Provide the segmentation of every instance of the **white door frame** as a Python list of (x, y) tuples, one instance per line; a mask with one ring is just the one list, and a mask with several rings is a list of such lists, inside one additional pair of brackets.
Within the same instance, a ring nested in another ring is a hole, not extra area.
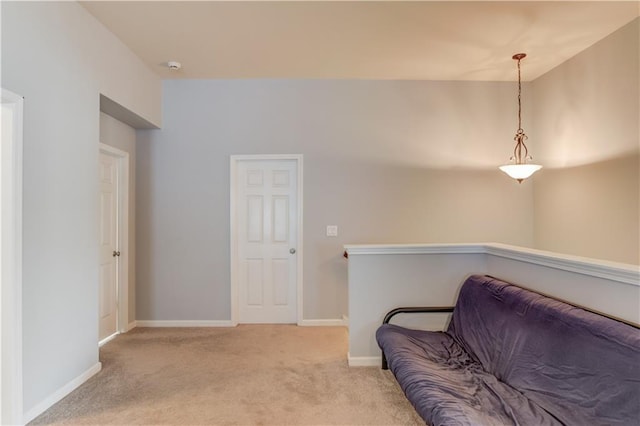
[(297, 168), (297, 222), (296, 263), (297, 268), (296, 283), (297, 324), (301, 325), (303, 318), (303, 155), (295, 154), (270, 154), (266, 155), (230, 155), (230, 264), (231, 298), (231, 320), (234, 327), (239, 323), (238, 268), (238, 232), (236, 219), (237, 211), (237, 171), (238, 163), (242, 161), (283, 160), (296, 160)]
[(1, 252), (2, 272), (0, 289), (1, 317), (1, 355), (0, 424), (22, 424), (23, 416), (22, 324), (22, 199), (23, 141), (23, 118), (24, 98), (2, 88), (1, 101), (3, 105), (8, 104), (13, 109), (12, 137), (8, 142), (3, 140), (2, 147), (2, 191), (2, 223)]
[[(129, 161), (130, 157), (129, 153), (106, 144), (99, 142), (99, 148), (100, 152), (111, 156), (115, 158), (117, 162), (118, 175), (117, 190), (117, 218), (118, 224), (117, 229), (118, 246), (116, 250), (124, 254), (118, 258), (117, 283), (117, 332), (123, 333), (128, 331), (129, 317), (128, 319), (129, 303), (128, 299), (129, 289), (128, 275), (129, 265)], [(96, 303), (96, 310), (99, 305), (99, 299)]]

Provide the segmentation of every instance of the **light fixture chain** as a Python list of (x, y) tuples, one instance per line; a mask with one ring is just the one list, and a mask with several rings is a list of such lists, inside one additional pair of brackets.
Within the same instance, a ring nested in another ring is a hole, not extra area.
[(521, 67), (520, 65), (521, 59), (517, 59), (518, 77), (518, 130), (519, 132), (523, 130), (522, 128), (521, 121)]

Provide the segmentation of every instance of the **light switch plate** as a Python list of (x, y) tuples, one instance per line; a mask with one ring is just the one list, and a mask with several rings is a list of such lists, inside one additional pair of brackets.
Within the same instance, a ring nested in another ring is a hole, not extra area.
[(326, 228), (326, 236), (331, 237), (336, 237), (338, 234), (338, 226), (334, 225), (328, 225)]

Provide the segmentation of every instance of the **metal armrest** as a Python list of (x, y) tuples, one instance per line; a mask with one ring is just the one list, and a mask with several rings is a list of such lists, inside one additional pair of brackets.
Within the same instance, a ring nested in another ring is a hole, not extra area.
[[(398, 314), (407, 313), (446, 313), (453, 312), (454, 308), (453, 306), (439, 307), (402, 307), (396, 308), (388, 312), (385, 316), (383, 320), (383, 324), (388, 324), (393, 317)], [(388, 367), (386, 357), (382, 349), (382, 369), (387, 371)]]
[(402, 307), (396, 308), (388, 312), (385, 316), (383, 320), (383, 324), (388, 324), (392, 317), (398, 314), (405, 313), (440, 313), (453, 312), (454, 308), (453, 306), (446, 306), (444, 307)]

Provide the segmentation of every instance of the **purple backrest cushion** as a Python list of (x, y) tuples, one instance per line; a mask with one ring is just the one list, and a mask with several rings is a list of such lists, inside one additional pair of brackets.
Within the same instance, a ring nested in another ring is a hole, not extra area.
[(521, 392), (531, 400), (566, 424), (640, 424), (640, 330), (629, 325), (570, 305), (490, 277), (475, 275), (468, 278), (461, 289), (448, 331), (469, 353), (476, 357), (485, 370)]

